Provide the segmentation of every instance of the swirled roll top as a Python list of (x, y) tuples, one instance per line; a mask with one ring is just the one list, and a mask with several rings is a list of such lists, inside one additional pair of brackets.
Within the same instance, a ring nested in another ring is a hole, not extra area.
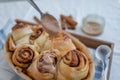
[(32, 62), (38, 54), (35, 50), (33, 46), (31, 45), (23, 44), (25, 45), (19, 45), (16, 49), (13, 54), (12, 59), (14, 65), (19, 67), (26, 68), (30, 65), (29, 64), (33, 63)]
[(85, 54), (77, 50), (72, 50), (70, 51), (65, 55), (63, 59), (64, 63), (70, 66), (71, 67), (76, 67), (80, 65), (82, 65), (81, 68), (85, 67), (83, 66), (87, 64), (88, 64), (88, 60), (86, 56), (84, 55)]
[(43, 30), (42, 26), (38, 26), (40, 27), (32, 27), (33, 32), (30, 37), (31, 40), (35, 40), (36, 39), (41, 35), (44, 30)]
[(87, 56), (85, 54), (78, 50), (70, 50), (72, 51), (68, 51), (66, 55), (64, 56), (63, 57), (59, 64), (58, 71), (58, 73), (57, 80), (86, 80), (86, 79), (89, 74), (89, 62)]
[(31, 65), (28, 69), (27, 71), (27, 75), (28, 73), (30, 77), (31, 76), (33, 79), (38, 80), (55, 80), (57, 71), (56, 68), (58, 61), (60, 57), (60, 52), (56, 49), (51, 49), (49, 50), (43, 51), (40, 55)]
[[(37, 66), (39, 71), (42, 73), (50, 73), (48, 72), (55, 74), (56, 73), (55, 69), (56, 63), (57, 65), (58, 58), (55, 53), (56, 53), (54, 49), (54, 51), (52, 50), (45, 52), (44, 55), (42, 55), (40, 59), (38, 61), (38, 66)], [(58, 51), (57, 50), (57, 52), (58, 52)]]
[(13, 41), (16, 47), (17, 46), (23, 44), (31, 44), (35, 45), (36, 49), (38, 52), (49, 49), (52, 47), (52, 43), (49, 37), (49, 34), (44, 30), (42, 25), (41, 24), (39, 25), (34, 25), (19, 23), (17, 23), (12, 29), (12, 36), (11, 36), (13, 39)]

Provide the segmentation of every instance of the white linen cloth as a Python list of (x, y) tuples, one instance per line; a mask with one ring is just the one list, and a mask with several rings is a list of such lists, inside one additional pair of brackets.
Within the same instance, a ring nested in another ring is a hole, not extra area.
[[(48, 12), (53, 15), (59, 20), (59, 15), (62, 14), (68, 15), (72, 15), (74, 18), (78, 23), (76, 30), (72, 31), (70, 30), (68, 31), (74, 32), (78, 34), (89, 36), (81, 32), (82, 20), (85, 17), (89, 14), (97, 14), (104, 17), (106, 22), (105, 21), (105, 25), (106, 23), (104, 31), (101, 35), (92, 37), (104, 40), (113, 42), (115, 45), (113, 56), (112, 67), (111, 66), (110, 80), (116, 80), (120, 79), (120, 73), (119, 75), (120, 69), (120, 36), (119, 38), (120, 32), (120, 0), (41, 0), (36, 2), (39, 6), (43, 12)], [(4, 57), (4, 56), (3, 52), (0, 52), (0, 80), (18, 80), (18, 76), (17, 78), (15, 77), (14, 79), (14, 76), (17, 76), (14, 72), (8, 65)], [(25, 20), (33, 21), (33, 16), (38, 16), (39, 18), (39, 13), (34, 9), (31, 7), (27, 14), (26, 13)], [(23, 19), (22, 17), (21, 19)], [(91, 37), (90, 35), (89, 37)], [(3, 69), (4, 67), (4, 71)]]

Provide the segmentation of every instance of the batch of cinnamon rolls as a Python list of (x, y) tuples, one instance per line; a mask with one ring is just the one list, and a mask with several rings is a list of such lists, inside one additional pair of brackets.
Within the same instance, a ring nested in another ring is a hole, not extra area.
[(20, 23), (17, 23), (13, 26), (12, 31), (9, 35), (5, 45), (5, 54), (7, 58), (9, 63), (16, 72), (23, 78), (27, 80), (93, 80), (94, 74), (94, 65), (93, 60), (86, 46), (81, 42), (70, 34), (64, 31), (59, 31), (54, 37), (50, 37), (50, 36), (44, 29), (42, 24), (30, 24), (22, 22), (18, 22)]

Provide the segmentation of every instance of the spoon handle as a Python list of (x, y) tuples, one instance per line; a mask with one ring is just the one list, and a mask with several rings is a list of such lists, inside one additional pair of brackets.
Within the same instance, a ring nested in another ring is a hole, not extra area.
[(36, 10), (40, 13), (40, 14), (42, 18), (44, 14), (36, 4), (33, 0), (27, 0)]

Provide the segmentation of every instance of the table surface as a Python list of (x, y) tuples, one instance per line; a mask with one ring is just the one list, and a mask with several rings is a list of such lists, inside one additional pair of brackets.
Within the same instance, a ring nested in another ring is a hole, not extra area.
[[(112, 42), (116, 45), (115, 46), (114, 51), (112, 64), (111, 71), (110, 80), (116, 80), (120, 79), (120, 73), (119, 75), (120, 69), (120, 37), (118, 37), (120, 34), (120, 0), (69, 0), (69, 2), (68, 4), (68, 0), (42, 0), (40, 1), (36, 0), (36, 2), (42, 10), (44, 12), (48, 12), (55, 16), (57, 19), (58, 21), (59, 19), (59, 15), (62, 14), (68, 15), (72, 15), (74, 18), (78, 23), (76, 30), (72, 31), (70, 30), (68, 31), (72, 32), (86, 36), (100, 39)], [(39, 13), (35, 10), (25, 1), (11, 1), (7, 2), (8, 1), (4, 2), (0, 2), (0, 30), (5, 25), (9, 18), (13, 20), (17, 18), (31, 21), (33, 20), (33, 16), (38, 16), (39, 18)], [(83, 33), (80, 28), (81, 28), (82, 20), (84, 17), (88, 15), (89, 14), (95, 14), (103, 16), (105, 18), (105, 22), (106, 22), (104, 31), (101, 35), (97, 36), (89, 36)], [(6, 61), (2, 61), (4, 57), (3, 58), (4, 54), (2, 53), (0, 53), (0, 68), (5, 68), (4, 67), (5, 65), (6, 63), (7, 65)], [(1, 69), (0, 70), (0, 80), (9, 80), (9, 76), (8, 79), (2, 77), (5, 77), (5, 72)], [(6, 74), (6, 75), (10, 75), (11, 74)], [(4, 62), (5, 64), (3, 64)], [(7, 69), (9, 69), (8, 67)]]

